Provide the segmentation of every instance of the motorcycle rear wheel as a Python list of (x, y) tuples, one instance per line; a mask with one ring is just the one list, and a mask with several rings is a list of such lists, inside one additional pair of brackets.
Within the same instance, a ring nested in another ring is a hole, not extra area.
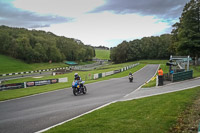
[(86, 86), (83, 86), (83, 94), (86, 94), (87, 90)]

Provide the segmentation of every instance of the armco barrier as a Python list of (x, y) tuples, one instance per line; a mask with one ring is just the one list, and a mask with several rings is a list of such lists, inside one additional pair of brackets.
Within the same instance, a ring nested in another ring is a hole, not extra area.
[(100, 73), (94, 74), (94, 79), (96, 79), (107, 76), (114, 74), (119, 73), (132, 68), (140, 64), (138, 63), (131, 65), (120, 69), (118, 70), (111, 71), (103, 73)]
[(13, 73), (4, 74), (0, 75), (1, 76), (6, 76), (19, 75), (27, 74), (32, 73), (38, 73), (45, 72), (46, 70), (46, 72), (55, 70), (68, 69), (70, 68), (68, 67), (64, 67), (62, 68), (57, 68), (47, 69), (32, 71), (23, 72)]
[(173, 74), (172, 77), (172, 81), (174, 82), (184, 80), (193, 78), (193, 70), (188, 70), (190, 71), (178, 72)]
[(120, 73), (120, 70), (114, 70), (114, 74), (119, 73)]

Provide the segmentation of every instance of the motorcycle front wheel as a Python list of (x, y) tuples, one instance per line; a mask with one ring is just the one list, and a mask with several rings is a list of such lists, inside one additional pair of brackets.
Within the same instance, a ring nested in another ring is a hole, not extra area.
[(73, 93), (76, 97), (78, 94), (78, 89), (77, 88), (73, 88)]

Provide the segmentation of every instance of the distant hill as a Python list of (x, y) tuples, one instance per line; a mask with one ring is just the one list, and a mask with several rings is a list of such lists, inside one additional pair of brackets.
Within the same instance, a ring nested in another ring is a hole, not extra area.
[(107, 60), (110, 60), (110, 50), (105, 49), (95, 48), (95, 54), (96, 54), (95, 58)]
[(94, 46), (95, 49), (100, 49), (109, 50), (109, 48), (104, 46)]

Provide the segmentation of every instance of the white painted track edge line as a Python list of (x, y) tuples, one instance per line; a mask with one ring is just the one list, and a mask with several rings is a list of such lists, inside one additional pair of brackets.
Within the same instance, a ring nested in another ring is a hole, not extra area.
[(133, 98), (126, 99), (124, 100), (120, 100), (123, 101), (128, 101), (136, 99), (141, 99), (142, 98), (154, 96), (159, 95), (170, 93), (175, 92), (181, 91), (194, 88), (197, 87), (199, 87), (200, 85), (194, 85), (196, 86), (192, 86), (185, 88), (175, 90), (162, 92), (154, 94), (142, 96), (137, 97)]
[(113, 103), (116, 103), (118, 101), (114, 101), (110, 102), (96, 108), (84, 113), (72, 118), (65, 121), (61, 122), (57, 124), (44, 129), (36, 132), (34, 133), (41, 133), (51, 129), (52, 128), (56, 127), (57, 126), (61, 125), (65, 123), (73, 120), (80, 117), (93, 112), (97, 110), (107, 106)]

